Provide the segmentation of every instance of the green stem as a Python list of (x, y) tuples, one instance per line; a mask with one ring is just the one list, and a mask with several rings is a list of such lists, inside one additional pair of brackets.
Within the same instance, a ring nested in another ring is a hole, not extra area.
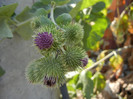
[(53, 3), (51, 6), (50, 18), (51, 20), (54, 24), (55, 26), (56, 24), (57, 28), (63, 30), (61, 31), (66, 31), (63, 29), (59, 27), (61, 26), (58, 26), (54, 19), (54, 11), (55, 5)]
[(58, 27), (59, 27), (56, 23), (54, 19), (54, 5), (51, 6), (50, 18), (53, 23)]

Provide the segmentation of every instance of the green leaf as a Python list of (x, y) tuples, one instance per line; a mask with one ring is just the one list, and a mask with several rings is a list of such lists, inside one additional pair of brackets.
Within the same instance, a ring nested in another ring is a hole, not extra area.
[(91, 99), (91, 97), (93, 93), (93, 86), (94, 88), (93, 82), (90, 78), (92, 77), (92, 73), (87, 71), (82, 71), (79, 77), (79, 82), (78, 80), (77, 87), (78, 89), (82, 89), (84, 96), (85, 97), (87, 98), (85, 99)]
[(103, 75), (99, 72), (97, 72), (93, 77), (94, 84), (95, 88), (94, 87), (95, 91), (100, 91), (104, 89), (105, 85), (105, 79)]
[(77, 14), (78, 12), (93, 5), (94, 4), (100, 0), (82, 0), (79, 2), (78, 3), (75, 8), (74, 8), (70, 11), (70, 15), (72, 16), (73, 19)]
[(38, 16), (42, 15), (47, 17), (48, 13), (47, 12), (44, 8), (40, 8), (36, 10), (35, 15), (36, 16)]
[(25, 7), (23, 11), (18, 15), (16, 17), (17, 20), (21, 22), (25, 21), (35, 16), (39, 16), (42, 15), (47, 16), (48, 12), (43, 8), (39, 8), (33, 13), (30, 12), (30, 8), (29, 7)]
[(26, 20), (28, 21), (25, 21), (19, 24), (17, 28), (15, 30), (18, 34), (26, 40), (30, 39), (33, 34), (33, 31), (32, 31), (30, 23), (31, 23), (31, 20)]
[(1, 66), (0, 67), (0, 77), (5, 74), (5, 72)]
[(101, 11), (101, 10), (105, 8), (105, 3), (103, 2), (99, 2), (97, 3), (93, 6), (92, 7), (92, 12), (96, 13)]
[(0, 17), (0, 38), (7, 38), (5, 37), (12, 38), (13, 36), (12, 31), (11, 30), (7, 23), (7, 21), (4, 17)]
[(32, 5), (31, 12), (35, 12), (37, 9), (42, 8), (43, 8), (48, 11), (50, 10), (50, 5), (46, 5), (41, 2), (37, 1), (39, 2), (36, 2)]
[(57, 5), (63, 5), (69, 2), (71, 0), (52, 0), (52, 1), (56, 2)]
[(123, 58), (119, 55), (115, 55), (117, 56), (112, 56), (109, 60), (109, 64), (113, 69), (115, 71), (121, 68), (121, 67), (123, 63)]
[(67, 85), (68, 91), (76, 91), (76, 85), (79, 78), (79, 74), (76, 75), (71, 79), (67, 82)]
[(17, 20), (21, 22), (22, 22), (34, 16), (33, 15), (33, 14), (29, 12), (30, 10), (30, 8), (29, 7), (25, 7), (23, 11), (18, 15), (16, 17)]
[(73, 78), (69, 79), (68, 83), (67, 81), (67, 87), (69, 95), (72, 97), (76, 96), (76, 85), (79, 78), (79, 74), (75, 75)]
[(15, 4), (8, 5), (1, 7), (0, 8), (0, 16), (2, 16), (11, 17), (13, 14), (18, 5), (17, 3), (13, 3)]
[(62, 25), (60, 24), (65, 25), (71, 22), (72, 20), (72, 16), (71, 18), (70, 14), (66, 13), (62, 13), (64, 14), (59, 15), (56, 19), (57, 24), (58, 24)]
[[(50, 19), (44, 16), (37, 16), (37, 17), (35, 17), (32, 19), (32, 21), (31, 21), (31, 26), (33, 30), (37, 30), (36, 32), (38, 31), (38, 32), (41, 30), (43, 32), (41, 28), (43, 28), (43, 30), (48, 26), (49, 26), (50, 30), (51, 30), (50, 26), (53, 26), (54, 25), (53, 22)], [(38, 31), (38, 30), (40, 30)]]
[(87, 66), (84, 68), (88, 68), (94, 64), (93, 60), (89, 59), (88, 62)]
[(106, 5), (112, 4), (111, 3), (112, 0), (82, 0), (79, 2), (78, 3), (75, 8), (74, 8), (70, 11), (70, 15), (71, 15), (73, 19), (77, 14), (78, 12), (93, 5), (97, 3), (98, 2), (102, 1), (105, 2)]
[(72, 8), (70, 5), (65, 5), (55, 8), (54, 13), (54, 17), (57, 18), (57, 16), (62, 14), (65, 13), (69, 13)]
[(83, 37), (84, 48), (87, 52), (88, 50), (87, 43), (88, 45), (87, 39), (89, 36), (89, 34), (92, 28), (91, 25), (85, 22), (82, 22), (82, 25), (84, 25), (84, 39)]
[(92, 16), (87, 20), (91, 21), (92, 22), (88, 22), (84, 24), (85, 26), (84, 27), (85, 31), (85, 35), (83, 40), (84, 44), (84, 48), (87, 50), (94, 49), (95, 46), (98, 41), (101, 40), (101, 39), (103, 36), (106, 29), (108, 25), (108, 21), (107, 21), (106, 17), (102, 16), (100, 16), (96, 14), (93, 15), (93, 14), (91, 14)]

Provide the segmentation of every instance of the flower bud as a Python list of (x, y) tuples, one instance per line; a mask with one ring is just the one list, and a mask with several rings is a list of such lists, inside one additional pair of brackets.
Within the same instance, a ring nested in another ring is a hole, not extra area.
[(88, 58), (84, 58), (80, 60), (82, 62), (81, 67), (85, 67), (88, 63)]

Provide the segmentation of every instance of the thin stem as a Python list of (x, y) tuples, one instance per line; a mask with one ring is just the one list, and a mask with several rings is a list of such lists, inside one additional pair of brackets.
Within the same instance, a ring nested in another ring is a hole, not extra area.
[(55, 60), (58, 56), (60, 52), (60, 50), (57, 50), (57, 52), (55, 58)]
[(51, 6), (50, 18), (53, 23), (57, 26), (58, 26), (55, 21), (54, 18), (54, 5)]
[[(117, 6), (117, 11), (117, 12), (119, 20), (118, 21), (117, 28), (119, 26), (120, 22), (121, 18), (122, 19), (126, 12), (130, 7), (131, 6), (133, 5), (133, 2), (127, 6), (122, 12), (120, 16), (119, 7)], [(118, 1), (117, 0), (117, 4), (118, 5)]]
[[(60, 86), (60, 89), (63, 99), (69, 99), (69, 96), (66, 85), (65, 83), (61, 88)], [(61, 31), (66, 31), (64, 29), (60, 28), (57, 24), (54, 19), (54, 3), (51, 7), (50, 17), (51, 21), (54, 23), (55, 26), (56, 24), (57, 28), (63, 30)], [(65, 48), (61, 47), (62, 52), (65, 53), (64, 49)], [(58, 55), (58, 51), (56, 57), (56, 59)]]
[[(109, 58), (113, 55), (114, 55), (114, 51), (113, 51), (107, 55), (103, 58), (95, 63), (90, 67), (84, 70), (88, 71), (92, 69), (97, 67), (98, 65), (99, 64)], [(117, 49), (115, 52), (121, 52), (121, 51), (129, 48), (133, 48), (133, 46), (129, 45), (131, 46), (125, 46), (122, 48)]]
[(54, 4), (52, 5), (51, 6), (50, 18), (51, 20), (54, 24), (55, 26), (56, 24), (57, 28), (62, 30), (65, 31), (64, 29), (60, 28), (60, 26), (58, 26), (54, 19), (54, 9), (55, 5)]
[(133, 2), (127, 6), (123, 11), (120, 16), (120, 18), (122, 18), (126, 12), (133, 4)]
[(19, 22), (16, 26), (18, 27), (21, 26), (21, 25), (31, 21), (32, 19), (33, 18), (29, 19), (20, 23)]

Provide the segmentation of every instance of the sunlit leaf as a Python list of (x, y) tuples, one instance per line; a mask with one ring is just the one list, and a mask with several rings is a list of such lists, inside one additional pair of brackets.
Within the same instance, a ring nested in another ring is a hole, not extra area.
[(97, 44), (98, 40), (99, 42), (103, 36), (106, 29), (108, 25), (108, 21), (107, 21), (106, 17), (101, 17), (100, 15), (98, 19), (97, 17), (99, 16), (95, 16), (95, 19), (94, 16), (93, 18), (94, 14), (91, 19), (90, 17), (90, 20), (94, 20), (94, 21), (90, 22), (94, 24), (89, 24), (85, 23), (84, 26), (85, 33), (83, 41), (84, 43), (84, 47), (86, 50), (93, 49), (94, 49), (96, 44)]
[[(103, 51), (98, 55), (97, 60), (98, 61), (104, 58), (105, 57), (105, 53), (108, 51), (105, 50)], [(100, 71), (102, 68), (105, 62), (106, 61), (102, 61), (99, 65), (98, 63), (98, 67), (95, 69), (98, 71)]]
[(109, 61), (110, 63), (109, 62), (110, 65), (114, 70), (115, 71), (119, 69), (120, 68), (121, 68), (122, 63), (123, 65), (123, 60), (121, 56), (119, 55), (114, 55), (116, 56), (112, 56)]
[(130, 9), (129, 13), (128, 11), (129, 19), (131, 21), (133, 21), (133, 6), (131, 6)]
[(103, 75), (99, 72), (98, 72), (92, 77), (94, 84), (94, 91), (97, 92), (95, 91), (100, 91), (104, 89), (105, 85), (105, 79)]
[(76, 85), (79, 78), (79, 74), (76, 75), (72, 78), (69, 80), (68, 79), (67, 86), (68, 91), (72, 91), (76, 93)]
[(93, 5), (96, 4), (96, 3), (101, 1), (105, 2), (106, 5), (110, 4), (112, 0), (82, 0), (79, 2), (78, 3), (75, 8), (72, 9), (70, 13), (73, 18), (77, 15), (78, 12)]
[(86, 97), (86, 99), (91, 99), (93, 93), (93, 89), (94, 85), (93, 87), (93, 82), (90, 78), (92, 77), (92, 73), (87, 71), (82, 71), (79, 77), (79, 80), (77, 84), (77, 88), (82, 90), (83, 92), (84, 97)]
[(90, 59), (89, 58), (87, 66), (84, 68), (88, 68), (94, 64), (94, 62)]
[(128, 25), (128, 30), (132, 35), (133, 33), (133, 22), (129, 22)]
[(68, 92), (71, 97), (76, 97), (76, 85), (79, 78), (79, 74), (76, 75), (72, 78), (68, 80), (67, 85)]

